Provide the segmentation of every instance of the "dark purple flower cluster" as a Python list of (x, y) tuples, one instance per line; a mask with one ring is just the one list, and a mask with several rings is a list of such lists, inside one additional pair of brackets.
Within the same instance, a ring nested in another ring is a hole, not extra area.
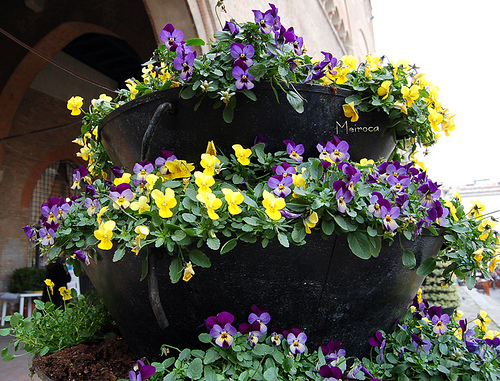
[[(211, 316), (205, 320), (205, 324), (209, 332), (211, 337), (215, 339), (215, 343), (223, 348), (228, 348), (233, 344), (235, 334), (239, 333), (247, 336), (249, 342), (252, 347), (256, 345), (268, 331), (267, 325), (272, 318), (266, 309), (261, 309), (253, 305), (247, 321), (239, 325), (238, 330), (233, 326), (234, 316), (230, 313), (225, 311), (220, 313), (216, 316)], [(283, 338), (286, 338), (291, 354), (303, 353), (306, 349), (305, 344), (307, 340), (306, 334), (298, 329), (294, 328), (290, 331), (275, 329), (274, 328), (269, 336), (271, 342), (277, 346), (281, 345)]]
[(184, 35), (182, 31), (178, 29), (175, 29), (173, 25), (169, 23), (163, 29), (160, 33), (160, 38), (169, 50), (176, 53), (176, 57), (174, 60), (174, 67), (181, 72), (180, 77), (183, 80), (187, 81), (193, 74), (194, 61), (197, 54), (191, 47), (186, 45), (184, 40)]

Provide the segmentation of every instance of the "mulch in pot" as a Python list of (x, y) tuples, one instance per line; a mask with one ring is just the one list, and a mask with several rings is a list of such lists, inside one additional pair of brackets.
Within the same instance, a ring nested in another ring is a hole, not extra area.
[(53, 354), (35, 357), (30, 371), (36, 373), (43, 381), (66, 381), (70, 380), (81, 381), (93, 381), (97, 380), (102, 381), (115, 381), (119, 379), (128, 379), (128, 374), (136, 360), (127, 343), (119, 337), (112, 337), (95, 344), (81, 344), (63, 349)]

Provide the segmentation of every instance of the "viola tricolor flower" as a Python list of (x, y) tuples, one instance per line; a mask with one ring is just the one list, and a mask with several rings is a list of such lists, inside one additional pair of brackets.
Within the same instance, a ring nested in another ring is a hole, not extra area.
[(196, 54), (188, 47), (184, 48), (186, 49), (177, 48), (178, 56), (174, 60), (174, 67), (181, 72), (180, 79), (187, 80), (192, 76), (193, 72), (194, 58), (195, 60)]
[(395, 207), (388, 208), (382, 205), (381, 210), (381, 217), (385, 228), (390, 231), (397, 229), (399, 226), (396, 221), (400, 214), (400, 208), (395, 206)]
[(292, 354), (296, 354), (303, 353), (306, 349), (305, 342), (306, 344), (307, 339), (307, 335), (303, 332), (296, 334), (294, 332), (290, 332), (287, 336), (287, 343), (288, 343), (290, 347), (290, 351)]
[(155, 366), (149, 365), (145, 365), (143, 361), (140, 360), (139, 359), (134, 367), (134, 370), (129, 371), (129, 377), (130, 381), (142, 381), (146, 380), (155, 374), (156, 370)]
[(164, 27), (160, 33), (160, 38), (165, 44), (168, 49), (172, 51), (176, 51), (177, 47), (182, 44), (184, 38), (184, 34), (180, 29), (175, 29), (173, 25), (169, 23)]
[(269, 13), (263, 14), (261, 11), (257, 10), (253, 10), (255, 23), (259, 25), (262, 33), (267, 34), (268, 34), (273, 30), (274, 24), (274, 17)]
[(135, 195), (132, 191), (130, 184), (126, 183), (122, 183), (115, 187), (111, 187), (112, 191), (109, 194), (110, 199), (113, 201), (113, 207), (116, 209), (126, 209), (130, 206), (130, 202), (134, 199)]
[(231, 346), (234, 341), (234, 336), (237, 332), (236, 328), (233, 327), (229, 321), (223, 325), (215, 324), (210, 331), (210, 336), (215, 339), (215, 343), (221, 347), (224, 348)]
[(230, 53), (232, 57), (236, 60), (235, 65), (248, 68), (253, 65), (253, 60), (251, 59), (255, 53), (255, 48), (250, 44), (244, 45), (241, 43), (236, 42), (231, 44)]
[(292, 140), (284, 140), (284, 142), (287, 146), (287, 152), (290, 158), (291, 158), (297, 162), (299, 162), (299, 163), (303, 161), (303, 159), (302, 155), (304, 154), (305, 150), (303, 145), (301, 144), (296, 145)]
[(80, 167), (76, 169), (74, 174), (73, 175), (73, 183), (71, 187), (71, 189), (81, 189), (81, 179), (87, 175), (88, 173), (87, 167), (81, 166)]
[(266, 324), (270, 323), (271, 318), (270, 314), (265, 310), (261, 310), (255, 305), (254, 304), (251, 308), (252, 312), (248, 317), (248, 321), (250, 325), (256, 322), (258, 323), (260, 332), (263, 333), (267, 332), (267, 328)]
[(431, 343), (430, 340), (424, 340), (417, 335), (412, 333), (411, 338), (412, 336), (412, 341), (416, 351), (419, 353), (423, 350), (428, 356), (431, 347)]
[(250, 90), (254, 87), (254, 83), (250, 82), (256, 78), (248, 72), (248, 68), (244, 68), (244, 65), (240, 64), (241, 65), (236, 65), (233, 69), (232, 74), (234, 78), (235, 79), (236, 79), (235, 85), (237, 89), (242, 90)]

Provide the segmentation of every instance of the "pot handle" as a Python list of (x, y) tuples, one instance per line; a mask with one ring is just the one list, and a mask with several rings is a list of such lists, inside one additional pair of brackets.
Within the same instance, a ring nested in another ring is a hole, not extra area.
[(169, 323), (162, 305), (160, 299), (158, 286), (158, 282), (156, 274), (156, 253), (150, 253), (148, 261), (148, 283), (149, 297), (150, 303), (159, 326), (162, 329), (166, 329), (169, 325)]
[(165, 112), (167, 112), (174, 115), (176, 111), (173, 105), (170, 102), (166, 101), (159, 105), (155, 111), (143, 136), (142, 142), (141, 153), (141, 160), (145, 160), (149, 155), (149, 151), (151, 142), (154, 135), (160, 123), (161, 119)]

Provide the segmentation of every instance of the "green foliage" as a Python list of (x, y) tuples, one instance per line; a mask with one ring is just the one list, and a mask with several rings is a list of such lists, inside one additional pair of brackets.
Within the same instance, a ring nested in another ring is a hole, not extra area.
[(36, 308), (31, 317), (23, 317), (19, 312), (5, 318), (10, 322), (10, 328), (0, 330), (1, 336), (14, 336), (8, 347), (2, 349), (1, 354), (4, 361), (9, 361), (16, 357), (15, 353), (9, 352), (9, 348), (13, 346), (14, 352), (23, 350), (33, 355), (38, 354), (42, 355), (53, 353), (61, 349), (81, 343), (88, 342), (103, 338), (107, 335), (112, 323), (111, 317), (98, 297), (91, 293), (76, 295), (76, 291), (72, 289), (72, 300), (65, 302), (65, 307), (56, 308), (52, 302), (35, 301)]
[[(377, 378), (381, 380), (487, 380), (500, 380), (499, 347), (491, 340), (495, 335), (491, 332), (486, 333), (478, 326), (469, 323), (465, 334), (458, 324), (458, 316), (452, 315), (446, 326), (447, 331), (441, 334), (435, 332), (435, 326), (424, 312), (425, 320), (410, 310), (392, 333), (381, 332), (385, 343), (383, 350), (378, 347), (374, 349), (373, 357), (370, 359), (364, 358), (361, 363)], [(431, 346), (427, 348), (416, 346), (411, 334), (416, 335)]]
[(34, 267), (25, 267), (14, 270), (9, 289), (10, 292), (15, 293), (19, 293), (27, 291), (41, 291), (44, 287), (44, 281), (46, 277), (46, 269), (38, 269)]

